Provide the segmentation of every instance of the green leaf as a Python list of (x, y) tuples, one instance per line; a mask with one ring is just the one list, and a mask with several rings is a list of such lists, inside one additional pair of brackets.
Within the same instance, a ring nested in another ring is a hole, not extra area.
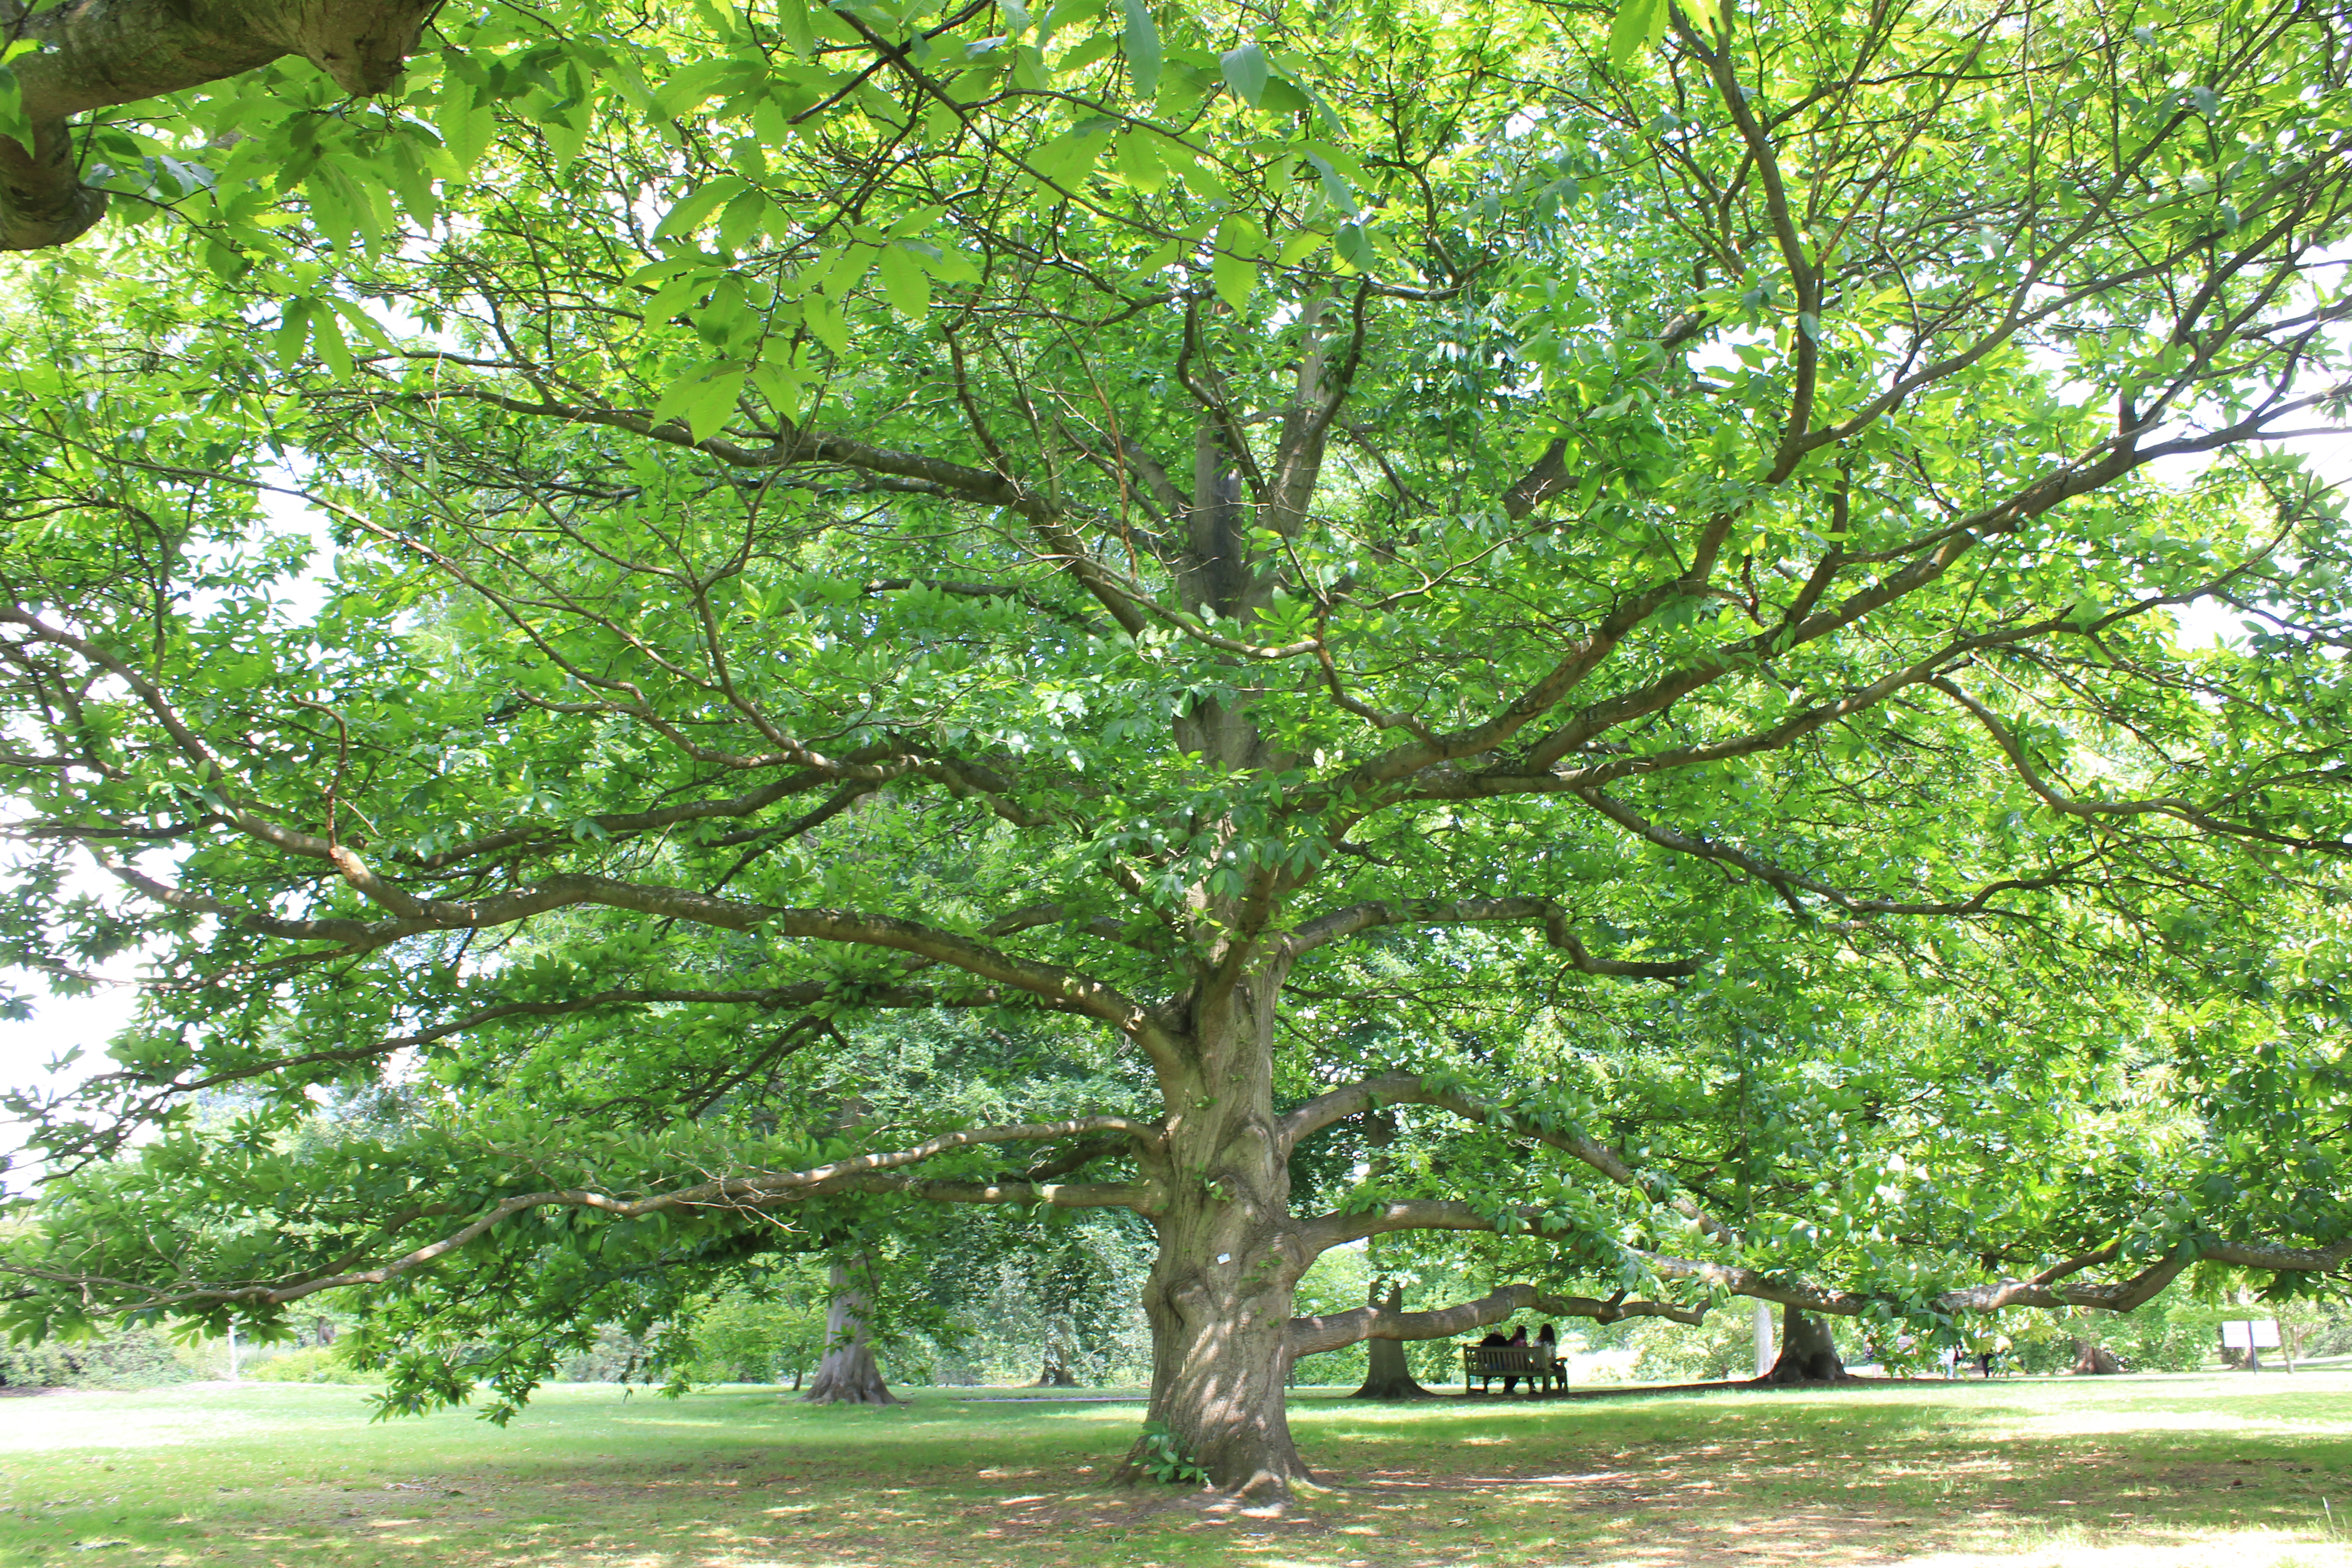
[(1639, 54), (1663, 38), (1668, 18), (1668, 0), (1622, 0), (1609, 36), (1609, 54), (1612, 63), (1621, 67), (1629, 65)]
[(678, 71), (655, 94), (654, 108), (663, 119), (675, 119), (694, 116), (711, 97), (717, 96), (735, 67), (731, 60), (720, 58), (700, 60)]
[(559, 110), (550, 110), (540, 117), (541, 132), (556, 161), (559, 171), (567, 170), (575, 163), (584, 144), (589, 121), (589, 107), (583, 102), (574, 101)]
[(1239, 315), (1244, 315), (1259, 270), (1257, 258), (1264, 249), (1264, 235), (1253, 222), (1236, 216), (1227, 217), (1218, 229), (1212, 263), (1212, 275), (1216, 293)]
[(31, 123), (22, 106), (22, 84), (8, 63), (38, 49), (38, 42), (28, 38), (18, 38), (0, 47), (0, 135), (16, 140), (30, 153), (33, 139)]
[(1030, 166), (1039, 176), (1065, 189), (1078, 184), (1110, 142), (1108, 121), (1095, 121), (1080, 125), (1059, 136), (1030, 156)]
[(697, 189), (671, 208), (654, 233), (656, 239), (677, 237), (691, 233), (722, 203), (730, 200), (747, 188), (747, 183), (739, 176), (726, 175), (711, 181)]
[(653, 416), (657, 424), (677, 417), (685, 420), (695, 441), (706, 440), (718, 432), (731, 414), (750, 367), (738, 362), (720, 361), (695, 367), (674, 380), (657, 400)]
[(894, 245), (882, 251), (877, 265), (884, 290), (894, 309), (911, 321), (921, 321), (928, 315), (930, 300), (929, 282), (917, 257), (901, 245)]
[(981, 270), (969, 256), (959, 250), (918, 244), (910, 247), (921, 261), (929, 273), (941, 282), (952, 285), (969, 285), (980, 283), (982, 278)]
[(803, 299), (804, 319), (812, 335), (837, 354), (847, 353), (849, 342), (846, 323), (835, 303), (824, 296), (813, 293)]
[(1139, 129), (1129, 131), (1119, 138), (1116, 145), (1115, 162), (1121, 176), (1130, 186), (1147, 195), (1155, 195), (1166, 186), (1167, 170), (1154, 144), (1157, 139), (1149, 132)]
[(484, 89), (453, 72), (445, 79), (434, 121), (457, 177), (463, 178), (478, 163), (495, 136), (495, 118)]
[(747, 188), (730, 199), (721, 213), (718, 227), (720, 245), (730, 252), (741, 252), (756, 237), (766, 216), (769, 204), (765, 194), (756, 188)]
[(1263, 48), (1254, 42), (1224, 53), (1220, 58), (1221, 70), (1224, 80), (1244, 101), (1255, 107), (1264, 95), (1270, 74), (1270, 63)]
[(1057, 74), (1074, 75), (1108, 56), (1118, 46), (1118, 40), (1113, 36), (1104, 35), (1090, 39), (1055, 62), (1055, 69)]
[(1157, 25), (1146, 0), (1124, 0), (1125, 16), (1122, 41), (1135, 93), (1139, 99), (1150, 100), (1156, 96), (1162, 62), (1161, 41)]
[(793, 51), (803, 59), (814, 59), (816, 47), (807, 0), (777, 0), (777, 22)]
[(336, 299), (327, 301), (336, 315), (373, 346), (388, 353), (394, 351), (394, 345), (384, 329), (371, 317), (361, 303), (350, 300)]
[(300, 360), (304, 347), (309, 338), (310, 318), (316, 306), (310, 299), (298, 299), (288, 301), (282, 309), (280, 324), (272, 336), (272, 355), (281, 369), (289, 369)]
[(1284, 244), (1277, 258), (1279, 264), (1286, 267), (1295, 266), (1315, 253), (1329, 241), (1329, 236), (1309, 231), (1306, 231), (1295, 236)]
[(339, 375), (348, 379), (354, 374), (354, 361), (333, 310), (315, 308), (309, 312), (313, 344), (320, 357)]
[(751, 382), (777, 413), (787, 420), (798, 420), (805, 407), (807, 379), (792, 367), (779, 364), (771, 360), (763, 360), (751, 370)]

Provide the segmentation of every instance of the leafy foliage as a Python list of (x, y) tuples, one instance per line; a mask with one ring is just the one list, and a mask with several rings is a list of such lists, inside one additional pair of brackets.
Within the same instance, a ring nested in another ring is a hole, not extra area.
[(1160, 1423), (1147, 1423), (1140, 1442), (1140, 1467), (1152, 1479), (1164, 1484), (1206, 1484), (1211, 1479), (1206, 1469), (1184, 1454), (1174, 1433)]

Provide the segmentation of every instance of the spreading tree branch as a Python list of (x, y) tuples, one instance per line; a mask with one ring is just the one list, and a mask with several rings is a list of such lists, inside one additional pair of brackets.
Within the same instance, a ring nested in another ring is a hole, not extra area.
[[(273, 1282), (211, 1283), (184, 1281), (165, 1289), (0, 1261), (0, 1273), (135, 1295), (117, 1310), (184, 1310), (211, 1304), (277, 1307), (331, 1289), (385, 1283), (438, 1262), (526, 1213), (542, 1209), (580, 1209), (624, 1221), (672, 1213), (710, 1210), (757, 1213), (814, 1197), (842, 1193), (883, 1193), (939, 1202), (1152, 1208), (1158, 1194), (1150, 1184), (1058, 1184), (1019, 1177), (999, 1183), (934, 1179), (900, 1173), (903, 1168), (965, 1149), (1004, 1142), (1053, 1141), (1116, 1132), (1147, 1148), (1157, 1149), (1162, 1133), (1156, 1125), (1131, 1118), (1104, 1115), (1057, 1121), (981, 1128), (943, 1134), (905, 1149), (853, 1156), (797, 1171), (718, 1179), (638, 1198), (623, 1198), (591, 1188), (551, 1189), (504, 1198), (446, 1237), (376, 1265)], [(1105, 1150), (1095, 1142), (1085, 1157), (1098, 1158)]]
[(1927, 682), (1958, 703), (1990, 735), (2024, 784), (2055, 812), (2084, 820), (2154, 815), (2170, 817), (2214, 835), (2335, 856), (2352, 854), (2352, 846), (2339, 840), (2282, 834), (2248, 824), (2222, 820), (2179, 797), (2151, 797), (2115, 800), (2088, 800), (2063, 795), (2042, 776), (2020, 738), (1990, 709), (1952, 680), (1939, 678)]
[(27, 38), (39, 47), (12, 62), (32, 143), (0, 135), (0, 250), (32, 250), (68, 244), (96, 224), (106, 210), (107, 194), (82, 183), (69, 121), (71, 117), (243, 74), (291, 53), (310, 59), (354, 97), (371, 97), (393, 87), (438, 0), (73, 0), (37, 13), (20, 0), (0, 0), (0, 41)]

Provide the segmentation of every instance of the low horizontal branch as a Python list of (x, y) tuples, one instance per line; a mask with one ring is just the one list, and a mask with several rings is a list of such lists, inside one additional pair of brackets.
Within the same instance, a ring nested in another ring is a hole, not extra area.
[[(814, 982), (782, 987), (726, 990), (646, 987), (613, 988), (579, 997), (555, 1001), (503, 1003), (480, 1007), (448, 1022), (354, 1047), (273, 1058), (189, 1080), (129, 1069), (98, 1075), (85, 1081), (87, 1089), (133, 1086), (165, 1095), (184, 1095), (236, 1081), (312, 1067), (355, 1064), (420, 1047), (508, 1019), (570, 1016), (607, 1009), (661, 1004), (695, 1004), (749, 1006), (769, 1011), (808, 1005), (824, 997), (830, 984)], [(931, 991), (890, 986), (859, 996), (863, 1005), (917, 1008), (953, 1005)]]
[(1119, 1131), (1148, 1148), (1159, 1148), (1162, 1130), (1153, 1123), (1119, 1116), (1097, 1116), (1054, 1121), (970, 1129), (940, 1135), (905, 1149), (854, 1156), (798, 1171), (710, 1180), (692, 1186), (637, 1198), (623, 1198), (593, 1189), (556, 1189), (517, 1194), (492, 1205), (447, 1236), (373, 1267), (268, 1283), (186, 1283), (160, 1289), (122, 1280), (77, 1277), (0, 1262), (0, 1272), (69, 1284), (103, 1287), (143, 1298), (116, 1308), (120, 1310), (177, 1310), (218, 1304), (255, 1307), (285, 1305), (328, 1290), (384, 1283), (431, 1266), (525, 1213), (542, 1208), (583, 1209), (622, 1221), (687, 1210), (758, 1211), (817, 1196), (850, 1192), (884, 1192), (939, 1202), (1149, 1207), (1154, 1192), (1146, 1184), (1062, 1184), (1032, 1181), (975, 1182), (893, 1174), (901, 1169), (962, 1149), (1009, 1142), (1056, 1141)]
[[(2202, 1260), (2278, 1272), (2336, 1272), (2352, 1263), (2352, 1237), (2322, 1247), (2200, 1238), (2181, 1244), (2126, 1279), (2087, 1284), (2070, 1282), (2084, 1270), (2120, 1258), (2120, 1244), (2068, 1258), (2025, 1279), (2005, 1279), (1954, 1288), (1929, 1298), (1928, 1305), (1945, 1314), (1982, 1313), (2014, 1308), (2047, 1310), (2088, 1309), (2126, 1314), (2153, 1299), (2191, 1265)], [(1858, 1317), (1874, 1306), (1900, 1308), (1903, 1300), (1890, 1292), (1841, 1289), (1769, 1275), (1744, 1265), (1624, 1249), (1658, 1278), (1830, 1316)], [(1301, 1226), (1300, 1239), (1314, 1253), (1374, 1235), (1411, 1230), (1534, 1232), (1544, 1218), (1542, 1211), (1524, 1206), (1494, 1213), (1456, 1200), (1401, 1200), (1356, 1212), (1329, 1214)]]
[(1638, 1317), (1658, 1318), (1691, 1325), (1702, 1323), (1709, 1309), (1707, 1303), (1687, 1308), (1654, 1301), (1554, 1295), (1528, 1284), (1511, 1284), (1475, 1300), (1436, 1310), (1411, 1312), (1370, 1305), (1340, 1312), (1294, 1318), (1289, 1322), (1289, 1349), (1294, 1357), (1338, 1350), (1368, 1339), (1418, 1340), (1446, 1338), (1528, 1311), (1565, 1318), (1584, 1318), (1605, 1323)]
[(1125, 1207), (1149, 1214), (1158, 1206), (1157, 1189), (1144, 1183), (1065, 1183), (1020, 1181), (969, 1182), (928, 1178), (860, 1177), (829, 1184), (824, 1191), (886, 1194), (926, 1201), (952, 1204), (1034, 1205), (1076, 1208), (1096, 1207)]

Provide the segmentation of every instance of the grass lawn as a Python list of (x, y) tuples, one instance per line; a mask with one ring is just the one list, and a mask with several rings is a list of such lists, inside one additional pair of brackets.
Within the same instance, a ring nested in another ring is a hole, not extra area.
[(1261, 1563), (1269, 1568), (1416, 1568), (1427, 1564), (1789, 1564), (2008, 1563), (2112, 1568), (2352, 1568), (2352, 1526), (2332, 1531), (2326, 1507), (2352, 1521), (2352, 1372), (1879, 1384), (1830, 1392), (1668, 1394), (1540, 1404), (1451, 1399), (1413, 1406), (1363, 1406), (1319, 1390), (1295, 1398), (1292, 1417), (1307, 1458), (1330, 1484), (1277, 1520), (1202, 1509), (1176, 1490), (1126, 1491), (1104, 1484), (1140, 1416), (1134, 1401), (975, 1398), (976, 1391), (920, 1391), (907, 1409), (812, 1410), (761, 1389), (719, 1388), (672, 1402), (602, 1386), (552, 1387), (504, 1432), (461, 1414), (372, 1426), (352, 1387), (261, 1384), (0, 1399), (0, 1568), (29, 1563), (677, 1568)]

